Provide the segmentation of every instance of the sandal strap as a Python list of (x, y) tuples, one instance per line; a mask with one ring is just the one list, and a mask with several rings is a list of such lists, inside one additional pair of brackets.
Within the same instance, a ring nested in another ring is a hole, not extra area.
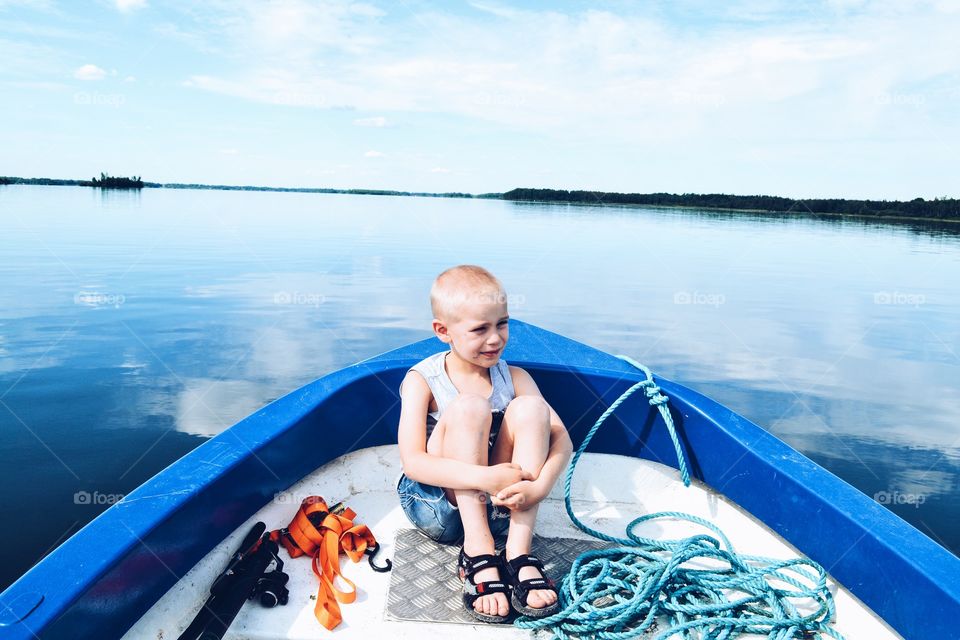
[(463, 590), (465, 595), (470, 596), (474, 599), (486, 595), (497, 593), (503, 593), (509, 595), (509, 587), (506, 583), (499, 581), (493, 581), (483, 582), (476, 584), (471, 580), (465, 580), (463, 584)]
[[(558, 592), (553, 580), (547, 576), (542, 562), (536, 557), (529, 554), (525, 554), (507, 561), (509, 579), (519, 600), (525, 604), (530, 591), (540, 589), (551, 590)], [(543, 577), (524, 580), (519, 580), (519, 573), (520, 569), (527, 566), (531, 566), (537, 569)]]
[(522, 567), (531, 566), (537, 568), (543, 575), (544, 571), (544, 565), (537, 557), (529, 554), (523, 554), (507, 562), (512, 573), (517, 574)]
[(458, 566), (462, 568), (467, 577), (471, 577), (471, 582), (474, 574), (485, 569), (495, 567), (499, 569), (502, 568), (502, 561), (501, 557), (495, 554), (483, 554), (475, 556), (469, 556), (461, 549)]

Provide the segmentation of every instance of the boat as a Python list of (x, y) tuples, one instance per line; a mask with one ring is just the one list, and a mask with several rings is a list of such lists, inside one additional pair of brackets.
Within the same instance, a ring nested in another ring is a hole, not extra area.
[[(184, 456), (119, 501), (45, 557), (0, 595), (0, 639), (175, 638), (188, 625), (208, 594), (210, 585), (253, 522), (263, 521), (272, 529), (286, 525), (304, 496), (319, 495), (346, 502), (375, 533), (386, 557), (391, 557), (397, 532), (407, 527), (394, 488), (400, 465), (396, 444), (400, 381), (411, 364), (447, 347), (430, 337), (331, 373), (267, 405)], [(836, 630), (849, 640), (960, 638), (960, 560), (894, 514), (748, 420), (708, 398), (675, 382), (658, 377), (654, 381), (668, 400), (679, 446), (694, 482), (684, 488), (677, 469), (677, 451), (656, 407), (640, 398), (623, 402), (594, 436), (572, 482), (571, 507), (591, 526), (621, 528), (639, 513), (661, 510), (685, 511), (715, 521), (742, 551), (777, 557), (805, 555), (827, 569), (836, 604)], [(529, 370), (546, 398), (564, 420), (577, 447), (611, 404), (645, 375), (628, 361), (531, 324), (512, 319), (505, 360)], [(365, 564), (345, 564), (343, 571), (359, 584), (360, 598), (343, 608), (343, 623), (331, 637), (461, 637), (529, 637), (530, 631), (390, 620), (383, 611), (390, 575), (377, 573)], [(270, 609), (246, 604), (228, 633), (228, 638), (318, 638), (327, 633), (312, 616), (316, 580), (307, 563), (288, 560), (290, 604)], [(564, 513), (563, 488), (558, 486), (542, 506), (538, 529), (543, 535), (584, 537)]]

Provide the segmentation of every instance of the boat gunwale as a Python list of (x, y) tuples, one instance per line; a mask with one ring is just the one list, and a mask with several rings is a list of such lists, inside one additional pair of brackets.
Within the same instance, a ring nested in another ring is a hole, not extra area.
[[(45, 599), (22, 623), (0, 628), (0, 638), (69, 637), (62, 621), (97, 608), (98, 599), (84, 600), (128, 564), (137, 547), (143, 545), (185, 512), (202, 503), (206, 492), (212, 492), (260, 454), (292, 432), (354, 384), (363, 385), (372, 377), (387, 385), (419, 358), (436, 352), (439, 341), (431, 338), (401, 347), (328, 374), (272, 402), (179, 459), (95, 518), (0, 594), (0, 604), (29, 592), (44, 593)], [(863, 531), (855, 546), (865, 540), (881, 549), (888, 559), (913, 571), (906, 590), (926, 582), (926, 591), (939, 595), (922, 607), (942, 616), (946, 606), (960, 613), (960, 560), (902, 519), (742, 416), (691, 389), (656, 376), (656, 382), (670, 398), (683, 448), (690, 458), (692, 475), (708, 482), (715, 469), (709, 456), (698, 456), (692, 443), (706, 437), (729, 440), (722, 444), (743, 449), (742, 459), (758, 472), (779, 474), (781, 483), (788, 478), (797, 494), (806, 494), (808, 504), (820, 502), (847, 531)], [(608, 403), (644, 376), (631, 365), (599, 350), (516, 320), (510, 320), (517, 337), (531, 341), (507, 360), (529, 369), (535, 378), (567, 373), (606, 387), (598, 396)], [(854, 579), (855, 563), (843, 563), (842, 555), (832, 567), (821, 561), (843, 585), (907, 638), (928, 637), (931, 619), (916, 608), (914, 621), (903, 611), (903, 603), (891, 602), (871, 584)], [(815, 561), (820, 550), (789, 527), (805, 522), (770, 523), (763, 509), (752, 508), (743, 482), (722, 492)], [(626, 453), (676, 466), (672, 448), (660, 425), (630, 444), (637, 452)], [(129, 628), (156, 600), (143, 591), (138, 600), (117, 604), (114, 611)], [(205, 537), (179, 549), (184, 572), (217, 544)], [(270, 499), (229, 514), (234, 529)], [(164, 592), (176, 582), (170, 575), (154, 576), (149, 592)], [(563, 360), (585, 352), (604, 366), (564, 364)], [(188, 476), (194, 484), (180, 486), (176, 493), (153, 492), (184, 480)], [(297, 481), (299, 476), (281, 487), (276, 483), (258, 492), (259, 498), (276, 486), (281, 492)], [(532, 338), (542, 343), (565, 341), (539, 352)], [(375, 437), (363, 447), (389, 443)], [(639, 404), (624, 408), (628, 416), (636, 413)], [(698, 427), (703, 424), (716, 427), (712, 434)], [(49, 584), (59, 584), (58, 592), (48, 593)], [(349, 451), (341, 451), (320, 462), (327, 462)], [(96, 553), (104, 548), (111, 549), (110, 555)], [(841, 507), (829, 502), (839, 496)], [(656, 413), (648, 407), (639, 407), (643, 412)]]

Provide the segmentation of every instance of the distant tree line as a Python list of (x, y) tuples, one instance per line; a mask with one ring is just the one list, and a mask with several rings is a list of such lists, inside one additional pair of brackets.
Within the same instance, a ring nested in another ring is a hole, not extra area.
[[(318, 188), (306, 187), (281, 187), (238, 185), (214, 185), (190, 183), (166, 183), (155, 185), (162, 188), (182, 189), (197, 189), (243, 191), (260, 191), (306, 193), (343, 194), (393, 196), (413, 196), (459, 198), (485, 197), (466, 193), (454, 192), (437, 193), (429, 192), (414, 192), (391, 190)], [(499, 199), (501, 194), (492, 194)]]
[(144, 182), (140, 176), (127, 177), (113, 177), (101, 172), (100, 177), (88, 181), (46, 178), (0, 177), (0, 185), (17, 184), (83, 186), (106, 188), (146, 188), (199, 189), (242, 191), (266, 191), (308, 193), (498, 199), (513, 201), (532, 201), (592, 204), (619, 204), (767, 212), (831, 214), (876, 217), (905, 217), (935, 220), (960, 220), (960, 200), (946, 197), (929, 200), (918, 198), (908, 201), (825, 199), (795, 199), (773, 196), (754, 195), (748, 196), (721, 194), (615, 193), (594, 191), (518, 188), (502, 194), (498, 193), (473, 194), (457, 192), (438, 193), (367, 189), (349, 189), (220, 185)]
[(748, 196), (721, 194), (616, 193), (589, 191), (572, 191), (549, 189), (518, 188), (501, 195), (504, 200), (583, 203), (588, 204), (624, 204), (779, 212), (815, 213), (874, 216), (892, 216), (937, 219), (960, 219), (960, 200), (946, 197), (929, 200), (918, 198), (908, 201), (825, 199), (793, 199), (781, 197), (756, 195)]

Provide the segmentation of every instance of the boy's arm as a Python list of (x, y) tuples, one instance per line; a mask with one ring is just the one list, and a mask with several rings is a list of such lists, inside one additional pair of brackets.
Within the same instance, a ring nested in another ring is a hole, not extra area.
[(494, 493), (524, 477), (531, 478), (531, 474), (520, 471), (519, 465), (506, 464), (489, 467), (432, 455), (426, 452), (426, 419), (432, 394), (426, 382), (417, 372), (410, 371), (406, 376), (401, 386), (402, 407), (398, 431), (398, 443), (404, 473), (411, 479), (431, 485), (451, 489), (474, 489)]
[[(572, 454), (572, 442), (565, 426), (553, 408), (547, 403), (550, 410), (550, 440), (548, 453), (537, 477), (528, 483), (530, 491), (523, 491), (520, 483), (504, 489), (497, 494), (494, 500), (495, 504), (502, 504), (511, 508), (527, 508), (542, 501), (550, 492), (560, 475), (566, 468)], [(543, 397), (533, 378), (523, 368), (510, 366), (516, 396), (529, 395)], [(518, 493), (517, 489), (526, 495), (517, 500), (510, 499)]]

